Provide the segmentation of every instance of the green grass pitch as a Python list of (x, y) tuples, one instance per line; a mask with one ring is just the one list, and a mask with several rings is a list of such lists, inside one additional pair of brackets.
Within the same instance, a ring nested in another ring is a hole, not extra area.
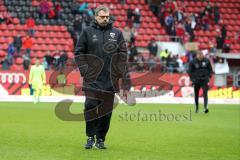
[[(240, 106), (236, 105), (209, 105), (210, 109), (210, 113), (206, 115), (201, 112), (198, 114), (193, 113), (193, 105), (154, 104), (138, 104), (132, 108), (125, 105), (119, 105), (114, 111), (109, 132), (106, 140), (107, 150), (100, 150), (94, 149), (86, 151), (83, 147), (86, 141), (85, 132), (85, 126), (84, 122), (71, 122), (63, 121), (57, 118), (54, 111), (56, 103), (40, 103), (35, 105), (32, 103), (0, 103), (0, 159), (5, 160), (99, 160), (170, 160), (240, 160)], [(180, 120), (154, 119), (157, 117), (146, 117), (154, 114), (160, 112), (166, 115), (181, 115)], [(82, 111), (83, 107), (82, 103), (74, 103), (71, 109), (72, 113), (78, 113)]]

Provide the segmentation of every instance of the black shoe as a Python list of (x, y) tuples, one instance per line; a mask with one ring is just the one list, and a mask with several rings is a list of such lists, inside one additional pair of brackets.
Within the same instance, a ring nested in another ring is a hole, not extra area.
[(102, 139), (97, 139), (97, 141), (95, 145), (96, 148), (101, 149), (107, 149), (107, 147), (105, 147), (104, 142)]
[(206, 114), (210, 111), (207, 109), (205, 109), (204, 112)]
[(88, 137), (87, 142), (85, 145), (85, 149), (91, 149), (93, 146), (95, 142), (95, 141), (94, 137)]

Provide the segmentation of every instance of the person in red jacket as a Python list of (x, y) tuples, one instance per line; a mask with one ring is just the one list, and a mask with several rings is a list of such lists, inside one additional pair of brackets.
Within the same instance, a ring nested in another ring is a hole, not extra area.
[(48, 18), (53, 19), (51, 18), (55, 18), (56, 14), (54, 9), (52, 8), (51, 8), (48, 15)]
[(62, 9), (61, 5), (57, 2), (56, 1), (55, 8), (56, 18), (60, 18), (62, 10)]
[(34, 27), (35, 29), (35, 20), (31, 17), (29, 17), (26, 22), (27, 25), (28, 35), (32, 37), (34, 36), (35, 31)]
[(185, 33), (185, 31), (183, 26), (180, 22), (178, 25), (177, 23), (176, 30), (176, 35), (181, 43), (182, 43)]
[(29, 36), (28, 36), (24, 39), (23, 44), (23, 49), (24, 47), (26, 49), (25, 53), (30, 56), (31, 50), (33, 45), (33, 41), (31, 37)]
[(229, 36), (226, 36), (228, 37), (224, 40), (223, 51), (225, 53), (229, 53), (231, 48), (231, 41)]

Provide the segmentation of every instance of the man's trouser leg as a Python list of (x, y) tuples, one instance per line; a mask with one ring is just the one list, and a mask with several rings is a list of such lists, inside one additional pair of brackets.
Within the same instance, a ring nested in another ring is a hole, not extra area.
[(86, 134), (88, 137), (92, 137), (96, 135), (97, 125), (97, 118), (93, 118), (96, 117), (97, 117), (97, 111), (96, 107), (98, 106), (98, 100), (88, 97), (86, 97), (85, 104), (84, 114), (86, 123)]
[(195, 105), (197, 111), (199, 107), (199, 92), (200, 88), (199, 84), (194, 84), (194, 93)]
[(204, 108), (207, 109), (208, 107), (208, 84), (207, 83), (202, 86), (203, 92), (204, 104)]
[(112, 114), (114, 99), (114, 93), (103, 93), (102, 95), (103, 103), (101, 103), (99, 110), (98, 108), (98, 113), (99, 117), (98, 122), (97, 134), (96, 135), (97, 139), (103, 139), (101, 140), (105, 141), (105, 138), (109, 129)]
[(98, 139), (99, 138), (105, 140), (105, 137), (108, 131), (110, 124), (111, 116), (113, 108), (114, 97), (114, 93), (109, 92), (95, 91), (97, 92), (90, 91), (87, 92), (85, 92), (86, 96), (85, 106), (85, 110), (86, 130), (86, 135), (88, 136), (92, 136), (96, 135)]

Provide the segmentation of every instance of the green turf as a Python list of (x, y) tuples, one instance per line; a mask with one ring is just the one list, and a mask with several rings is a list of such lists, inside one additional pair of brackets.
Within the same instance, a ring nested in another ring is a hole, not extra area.
[[(149, 116), (147, 120), (144, 116), (159, 112), (161, 109), (161, 113), (179, 115), (185, 114), (190, 117), (191, 105), (139, 104), (133, 107), (128, 107), (120, 104), (114, 112), (110, 130), (106, 142), (108, 150), (86, 150), (82, 148), (85, 142), (84, 122), (68, 122), (60, 120), (55, 116), (54, 111), (55, 103), (42, 103), (35, 105), (31, 103), (0, 103), (0, 160), (87, 160), (91, 159), (104, 160), (112, 159), (121, 160), (185, 160), (236, 160), (240, 159), (240, 106), (234, 105), (210, 105), (210, 113), (206, 115), (202, 113), (196, 114), (191, 112), (191, 120), (190, 118), (179, 121), (155, 121), (154, 117), (150, 120)], [(77, 113), (82, 111), (82, 103), (73, 104), (72, 112)], [(128, 116), (128, 121), (123, 117), (127, 114), (136, 115), (141, 112), (140, 119), (134, 118), (131, 122)]]

